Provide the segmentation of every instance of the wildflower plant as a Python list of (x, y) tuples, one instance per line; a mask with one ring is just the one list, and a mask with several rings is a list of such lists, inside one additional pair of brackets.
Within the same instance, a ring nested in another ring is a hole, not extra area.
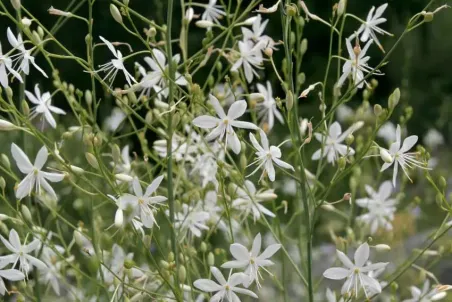
[[(0, 18), (8, 24), (0, 45), (0, 129), (1, 133), (0, 190), (0, 295), (15, 301), (253, 301), (436, 301), (446, 298), (450, 285), (442, 285), (435, 275), (438, 263), (452, 252), (444, 244), (452, 224), (446, 179), (433, 167), (429, 150), (445, 144), (440, 132), (432, 128), (423, 147), (408, 125), (413, 112), (403, 90), (395, 87), (384, 108), (378, 93), (378, 80), (385, 77), (392, 53), (410, 33), (428, 24), (448, 6), (430, 1), (424, 10), (406, 20), (403, 32), (389, 33), (390, 5), (370, 6), (367, 17), (355, 15), (353, 1), (339, 0), (328, 15), (314, 14), (313, 1), (275, 0), (269, 6), (261, 1), (204, 0), (156, 1), (157, 21), (136, 9), (134, 1), (108, 0), (110, 16), (121, 35), (114, 35), (99, 25), (93, 13), (106, 2), (89, 0), (49, 9), (47, 22), (42, 22), (23, 0), (0, 1)], [(304, 29), (309, 27), (330, 33), (327, 66), (316, 66), (324, 80), (304, 72), (303, 57), (310, 51)], [(425, 215), (423, 203), (435, 199), (429, 206), (439, 218), (427, 229), (431, 234), (400, 258), (397, 252), (416, 233), (408, 233), (408, 221), (421, 221)], [(86, 38), (75, 42), (87, 48), (81, 53), (57, 39), (68, 23), (75, 24)], [(66, 71), (57, 69), (60, 62), (70, 62), (81, 84), (68, 83)]]

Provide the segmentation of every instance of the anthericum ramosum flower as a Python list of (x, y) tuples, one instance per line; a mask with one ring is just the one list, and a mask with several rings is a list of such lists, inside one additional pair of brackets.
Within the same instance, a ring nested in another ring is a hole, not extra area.
[(110, 50), (115, 58), (110, 61), (110, 62), (100, 65), (100, 69), (95, 72), (104, 71), (106, 75), (103, 80), (105, 80), (111, 84), (113, 83), (119, 70), (125, 74), (124, 75), (129, 86), (132, 86), (132, 82), (137, 83), (133, 76), (128, 72), (124, 65), (124, 62), (122, 54), (119, 50), (116, 50), (112, 43), (107, 40), (100, 35), (100, 38)]
[[(275, 169), (273, 163), (284, 169), (295, 171), (293, 167), (289, 164), (285, 162), (280, 159), (282, 155), (280, 148), (277, 146), (269, 146), (268, 139), (264, 131), (260, 131), (261, 142), (261, 146), (257, 141), (254, 134), (250, 133), (249, 137), (252, 144), (257, 151), (256, 153), (257, 159), (249, 165), (257, 164), (257, 168), (249, 175), (255, 174), (254, 173), (263, 166), (264, 170), (267, 174), (269, 178), (272, 183), (275, 179)], [(261, 178), (265, 175), (262, 173)]]
[(385, 170), (394, 164), (393, 181), (394, 188), (396, 185), (396, 181), (398, 170), (398, 166), (400, 166), (409, 180), (412, 181), (408, 174), (407, 168), (412, 168), (417, 167), (423, 169), (429, 169), (422, 162), (416, 159), (419, 153), (415, 152), (407, 152), (418, 142), (418, 136), (414, 135), (408, 137), (404, 139), (402, 144), (401, 133), (401, 129), (399, 124), (396, 130), (396, 141), (390, 145), (389, 150), (384, 148), (380, 148), (380, 156), (385, 162), (382, 167), (380, 171), (381, 172)]
[(236, 293), (243, 294), (250, 296), (257, 299), (258, 297), (255, 293), (247, 289), (241, 288), (237, 286), (245, 282), (248, 277), (243, 273), (235, 273), (229, 276), (228, 280), (226, 280), (218, 268), (212, 266), (210, 269), (212, 274), (217, 281), (218, 282), (213, 281), (209, 279), (198, 279), (192, 284), (198, 289), (205, 292), (216, 292), (210, 299), (211, 302), (227, 301), (234, 302), (241, 302), (240, 298), (238, 297)]
[(36, 157), (34, 164), (32, 164), (27, 156), (14, 142), (11, 146), (11, 153), (19, 169), (23, 174), (27, 174), (25, 178), (17, 185), (16, 196), (19, 200), (31, 194), (34, 187), (39, 196), (41, 192), (41, 186), (54, 200), (58, 199), (55, 192), (48, 182), (58, 182), (64, 180), (64, 174), (47, 172), (41, 171), (48, 158), (48, 149), (44, 146), (40, 149)]
[(26, 275), (33, 267), (40, 269), (45, 269), (46, 267), (45, 263), (30, 254), (32, 252), (40, 245), (39, 239), (35, 239), (30, 243), (26, 245), (22, 245), (18, 233), (13, 229), (11, 229), (9, 235), (9, 240), (7, 240), (2, 236), (0, 234), (0, 239), (8, 250), (12, 253), (5, 256), (0, 256), (0, 264), (5, 262), (8, 263), (13, 263), (14, 268), (18, 262), (20, 271)]
[[(201, 237), (203, 230), (209, 230), (209, 228), (206, 224), (210, 217), (209, 212), (203, 211), (201, 207), (197, 206), (195, 207), (191, 207), (186, 204), (182, 204), (182, 212), (176, 213), (175, 220), (176, 220), (175, 225), (176, 228), (179, 228), (185, 232), (188, 231), (192, 234), (197, 237)], [(169, 212), (166, 213), (169, 214)]]
[[(373, 40), (369, 40), (362, 50), (359, 46), (352, 47), (350, 40), (346, 38), (346, 45), (348, 53), (350, 58), (344, 64), (342, 70), (343, 73), (340, 78), (337, 84), (338, 87), (341, 87), (347, 78), (351, 75), (353, 85), (357, 85), (358, 88), (362, 88), (366, 82), (364, 80), (364, 72), (368, 73), (372, 70), (367, 63), (371, 57), (365, 55)], [(375, 72), (373, 74), (381, 74)]]
[(370, 233), (375, 234), (379, 228), (383, 228), (388, 231), (393, 229), (391, 223), (394, 218), (394, 214), (396, 210), (397, 199), (390, 199), (393, 189), (391, 181), (385, 181), (380, 186), (378, 192), (375, 192), (373, 188), (367, 185), (364, 187), (369, 197), (357, 199), (356, 203), (361, 207), (368, 209), (369, 212), (357, 217), (357, 219), (364, 222), (370, 226)]
[(0, 295), (4, 296), (7, 291), (5, 284), (3, 280), (4, 279), (11, 281), (18, 281), (23, 280), (25, 279), (25, 275), (20, 271), (16, 269), (5, 269), (3, 268), (9, 264), (8, 262), (0, 262)]
[(33, 48), (28, 50), (26, 49), (20, 33), (18, 34), (17, 39), (14, 35), (9, 27), (7, 29), (7, 36), (8, 40), (12, 47), (18, 50), (20, 53), (11, 57), (17, 57), (13, 61), (17, 61), (19, 65), (18, 72), (23, 71), (25, 75), (29, 75), (30, 63), (47, 78), (47, 74), (35, 63), (35, 58), (31, 55)]
[(239, 268), (245, 268), (245, 274), (249, 277), (244, 284), (245, 287), (249, 287), (255, 280), (257, 284), (260, 287), (259, 281), (260, 273), (259, 268), (266, 270), (264, 267), (273, 265), (274, 264), (269, 258), (273, 256), (282, 246), (279, 244), (273, 244), (269, 246), (259, 255), (261, 248), (262, 243), (262, 239), (259, 232), (254, 239), (252, 247), (250, 251), (244, 246), (238, 243), (234, 243), (230, 245), (230, 251), (235, 260), (229, 261), (223, 264), (222, 268), (232, 268), (236, 269)]
[(270, 189), (262, 191), (257, 191), (253, 183), (249, 180), (245, 180), (244, 187), (243, 189), (237, 186), (235, 192), (237, 198), (232, 201), (232, 208), (240, 212), (240, 215), (246, 217), (251, 214), (252, 214), (254, 221), (260, 219), (262, 213), (266, 215), (271, 217), (275, 217), (275, 214), (259, 203), (276, 199), (277, 195), (275, 194), (273, 189)]
[(355, 153), (354, 149), (342, 143), (350, 133), (351, 134), (362, 127), (364, 123), (360, 121), (354, 124), (347, 130), (343, 133), (339, 123), (335, 122), (331, 125), (328, 131), (328, 135), (326, 136), (322, 133), (314, 133), (315, 138), (321, 143), (324, 144), (323, 148), (318, 149), (312, 156), (312, 160), (318, 160), (322, 157), (327, 157), (328, 163), (335, 163), (339, 156), (354, 155)]
[(132, 183), (134, 194), (125, 193), (119, 197), (120, 209), (126, 209), (130, 207), (134, 210), (134, 214), (139, 216), (144, 226), (148, 228), (152, 228), (154, 224), (156, 224), (155, 218), (153, 213), (155, 210), (157, 205), (167, 200), (167, 198), (163, 196), (151, 196), (158, 188), (163, 179), (163, 176), (160, 176), (155, 179), (152, 182), (146, 189), (144, 194), (139, 180), (136, 176)]
[(370, 38), (374, 40), (381, 50), (384, 50), (380, 43), (375, 33), (381, 34), (392, 35), (377, 26), (387, 21), (386, 19), (381, 17), (388, 5), (389, 4), (385, 3), (377, 8), (375, 12), (375, 6), (372, 7), (367, 16), (366, 20), (360, 27), (356, 33), (352, 35), (349, 39), (353, 39), (357, 35), (361, 35), (360, 39), (363, 42), (367, 42)]
[(258, 91), (264, 96), (263, 101), (257, 103), (256, 107), (258, 114), (258, 118), (261, 119), (261, 123), (266, 122), (268, 125), (268, 130), (273, 129), (275, 117), (280, 123), (284, 124), (284, 120), (276, 105), (276, 102), (273, 96), (271, 84), (268, 80), (265, 86), (261, 84), (257, 84)]
[(337, 250), (337, 255), (339, 259), (345, 267), (335, 267), (327, 269), (323, 274), (323, 277), (334, 280), (339, 280), (346, 279), (341, 291), (342, 295), (347, 293), (352, 296), (358, 297), (361, 287), (364, 291), (366, 298), (369, 298), (368, 293), (370, 291), (376, 293), (380, 293), (382, 289), (380, 283), (375, 279), (368, 276), (368, 272), (383, 268), (389, 263), (377, 263), (365, 265), (369, 258), (370, 250), (368, 243), (364, 243), (359, 246), (354, 255), (354, 263), (341, 251)]
[(447, 295), (446, 291), (451, 290), (452, 286), (448, 285), (438, 285), (431, 288), (429, 279), (426, 279), (421, 289), (415, 286), (411, 286), (410, 291), (413, 298), (403, 300), (402, 302), (430, 302), (442, 300)]
[(38, 115), (43, 115), (44, 119), (52, 126), (50, 127), (56, 128), (56, 122), (51, 112), (65, 116), (66, 112), (59, 108), (51, 105), (51, 94), (48, 92), (43, 93), (42, 96), (38, 84), (36, 84), (34, 89), (35, 95), (29, 91), (25, 91), (25, 93), (30, 102), (36, 105), (31, 111), (31, 115), (30, 118), (34, 118)]
[(258, 75), (254, 68), (260, 69), (263, 61), (262, 52), (261, 52), (266, 42), (264, 41), (260, 41), (255, 44), (254, 42), (248, 40), (248, 41), (238, 41), (239, 53), (240, 57), (237, 59), (231, 68), (232, 73), (233, 72), (237, 71), (239, 67), (243, 66), (243, 68), (247, 82), (250, 83), (253, 81), (254, 76), (258, 77)]
[(269, 20), (268, 19), (262, 22), (262, 17), (261, 15), (257, 15), (253, 21), (252, 26), (252, 30), (249, 29), (245, 27), (241, 27), (242, 32), (244, 41), (245, 40), (250, 40), (256, 43), (261, 42), (259, 41), (263, 41), (265, 42), (260, 44), (261, 50), (267, 47), (269, 47), (273, 48), (275, 43), (272, 38), (266, 35), (264, 35), (264, 32)]
[(209, 141), (215, 139), (219, 136), (221, 141), (225, 135), (226, 139), (226, 145), (230, 147), (236, 154), (240, 153), (241, 147), (240, 141), (235, 132), (233, 127), (256, 130), (259, 128), (252, 123), (248, 122), (238, 121), (236, 120), (244, 114), (248, 104), (243, 100), (239, 100), (233, 103), (230, 107), (227, 116), (225, 113), (217, 98), (213, 95), (209, 95), (209, 101), (215, 110), (219, 118), (206, 115), (200, 116), (194, 119), (192, 123), (196, 126), (205, 129), (215, 128), (205, 137)]
[(0, 81), (1, 85), (5, 88), (9, 86), (8, 75), (8, 73), (10, 73), (22, 83), (23, 83), (22, 77), (21, 77), (19, 73), (15, 71), (12, 67), (12, 60), (8, 56), (3, 54), (1, 44), (0, 42)]
[(219, 20), (226, 16), (226, 11), (225, 13), (222, 9), (221, 11), (221, 5), (217, 5), (217, 0), (209, 0), (209, 4), (203, 5), (205, 7), (205, 11), (203, 13), (201, 17), (202, 20), (204, 20), (217, 23), (218, 24), (220, 23)]

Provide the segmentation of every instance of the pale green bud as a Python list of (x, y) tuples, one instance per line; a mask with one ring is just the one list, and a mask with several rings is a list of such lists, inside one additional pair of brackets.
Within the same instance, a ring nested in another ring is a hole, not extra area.
[(181, 265), (179, 268), (178, 275), (179, 278), (179, 282), (183, 284), (185, 282), (186, 276), (186, 270), (185, 266)]
[(121, 24), (123, 23), (122, 16), (119, 10), (116, 5), (112, 4), (110, 4), (110, 12), (112, 16), (115, 21)]
[(382, 114), (383, 110), (382, 106), (378, 104), (375, 104), (374, 107), (374, 114), (378, 117)]
[(0, 187), (3, 191), (4, 190), (6, 186), (6, 182), (4, 178), (1, 176), (0, 177)]
[(207, 264), (210, 266), (214, 266), (215, 262), (215, 258), (213, 253), (211, 252), (209, 252), (207, 259)]
[(204, 253), (207, 251), (207, 244), (204, 242), (202, 242), (200, 246), (200, 250), (203, 254)]
[(29, 209), (26, 205), (22, 204), (21, 207), (21, 212), (22, 214), (25, 219), (26, 220), (27, 220), (31, 223), (33, 223), (33, 220), (32, 215)]
[(396, 88), (393, 93), (389, 96), (388, 103), (388, 107), (392, 110), (396, 107), (399, 102), (400, 98), (400, 92), (399, 88)]
[(90, 90), (86, 90), (85, 93), (85, 101), (89, 107), (90, 106), (92, 105), (92, 94)]
[(5, 154), (1, 154), (1, 160), (2, 164), (5, 168), (9, 170), (11, 166), (10, 167), (10, 162), (8, 156)]
[(113, 144), (112, 147), (112, 154), (113, 162), (116, 163), (120, 163), (121, 159), (121, 151), (118, 145), (117, 144)]
[(96, 169), (99, 169), (99, 164), (96, 158), (92, 153), (86, 152), (85, 155), (85, 157), (87, 161), (90, 165), (91, 166)]
[(294, 99), (293, 94), (289, 89), (286, 94), (286, 107), (288, 111), (292, 111), (290, 110), (292, 109), (294, 104)]
[(444, 190), (447, 186), (447, 182), (446, 179), (442, 176), (440, 176), (439, 181), (439, 185), (440, 189)]
[(304, 55), (306, 52), (308, 48), (308, 42), (306, 38), (302, 40), (300, 50), (302, 55)]
[(21, 0), (11, 0), (11, 3), (14, 9), (19, 10), (20, 10), (21, 6)]

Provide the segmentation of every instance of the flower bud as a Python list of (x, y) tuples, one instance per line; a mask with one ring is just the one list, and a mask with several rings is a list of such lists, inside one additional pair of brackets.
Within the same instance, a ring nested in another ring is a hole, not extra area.
[(257, 20), (257, 16), (252, 16), (254, 17), (251, 17), (247, 19), (241, 24), (245, 25), (249, 26), (254, 24), (253, 23)]
[(81, 168), (73, 165), (70, 165), (70, 168), (72, 172), (78, 175), (82, 175), (85, 171)]
[(200, 20), (200, 21), (195, 22), (195, 25), (201, 28), (207, 29), (212, 27), (215, 24), (209, 21), (204, 20)]
[(213, 253), (211, 252), (209, 252), (207, 259), (207, 263), (209, 266), (213, 266), (215, 263), (215, 258)]
[(334, 205), (328, 204), (323, 204), (322, 203), (321, 208), (327, 211), (335, 211), (335, 209)]
[(191, 22), (194, 16), (194, 11), (192, 7), (189, 7), (186, 11), (185, 16), (185, 20), (188, 20), (186, 21)]
[(86, 90), (85, 93), (85, 101), (88, 106), (91, 106), (92, 104), (92, 94), (90, 90)]
[(53, 6), (52, 6), (48, 9), (48, 13), (52, 15), (62, 16), (67, 17), (71, 17), (72, 15), (72, 13), (70, 12), (68, 12), (53, 8)]
[(344, 170), (346, 165), (346, 159), (344, 157), (340, 157), (337, 162), (338, 164), (338, 166), (340, 170)]
[(29, 27), (31, 25), (32, 21), (33, 20), (31, 20), (26, 17), (22, 18), (21, 22), (24, 27)]
[(301, 42), (301, 44), (300, 51), (303, 56), (306, 52), (308, 47), (308, 42), (306, 38), (304, 38)]
[(378, 104), (375, 104), (373, 110), (374, 110), (374, 114), (378, 117), (382, 114), (383, 110), (382, 106)]
[(399, 88), (396, 88), (393, 93), (389, 96), (388, 103), (388, 107), (392, 110), (396, 107), (400, 99), (400, 92)]
[(266, 49), (265, 47), (264, 54), (267, 55), (268, 57), (272, 57), (273, 55), (273, 49), (269, 47), (267, 47)]
[(346, 5), (346, 0), (340, 0), (337, 6), (337, 15), (340, 16), (344, 13)]
[(390, 246), (385, 244), (377, 244), (375, 247), (376, 250), (380, 252), (384, 252), (389, 251), (391, 250)]
[(9, 170), (11, 166), (10, 167), (10, 162), (8, 156), (5, 154), (1, 154), (1, 162), (4, 167)]
[(21, 6), (21, 0), (11, 0), (11, 3), (14, 8), (14, 9), (19, 10), (20, 10)]
[(125, 182), (129, 182), (133, 181), (133, 177), (130, 176), (130, 175), (119, 173), (120, 174), (115, 174), (115, 178), (118, 180)]
[(17, 127), (13, 124), (5, 120), (1, 119), (0, 120), (0, 130), (3, 131), (9, 131), (17, 129)]
[(422, 14), (424, 18), (424, 22), (432, 22), (434, 18), (434, 14), (431, 12), (426, 12), (424, 11), (420, 14)]
[(297, 15), (297, 9), (296, 5), (292, 4), (291, 5), (287, 5), (286, 8), (286, 14), (291, 17), (293, 17)]
[(169, 269), (170, 266), (168, 262), (163, 260), (160, 260), (160, 266), (165, 269)]
[(169, 262), (173, 262), (175, 260), (175, 256), (173, 252), (170, 252), (168, 255), (168, 260)]
[(86, 152), (85, 155), (85, 157), (87, 161), (90, 165), (91, 166), (96, 169), (99, 169), (99, 164), (96, 158), (92, 153)]
[(115, 214), (115, 216), (114, 223), (117, 228), (119, 228), (123, 225), (124, 217), (123, 211), (122, 209), (118, 209)]
[(294, 98), (292, 93), (289, 89), (286, 94), (286, 107), (289, 112), (293, 107), (294, 103), (293, 97)]
[(21, 212), (23, 216), (26, 219), (24, 220), (28, 220), (31, 223), (33, 223), (33, 219), (31, 213), (29, 209), (26, 205), (22, 204), (21, 207)]
[(439, 179), (439, 185), (440, 189), (444, 190), (447, 186), (447, 182), (445, 178), (442, 175)]
[(260, 102), (258, 101), (262, 101), (266, 98), (265, 97), (263, 94), (259, 93), (253, 93), (249, 94), (249, 99), (252, 100), (256, 101)]
[(122, 16), (119, 10), (116, 5), (112, 4), (110, 4), (110, 12), (114, 20), (119, 23), (122, 24), (123, 22)]
[(179, 278), (179, 282), (183, 284), (185, 282), (186, 276), (186, 270), (185, 266), (181, 265), (179, 268), (178, 275)]
[(245, 170), (247, 166), (247, 160), (246, 156), (244, 152), (242, 152), (240, 156), (240, 167), (242, 171), (246, 171)]
[(4, 190), (6, 186), (6, 182), (5, 180), (1, 175), (0, 178), (0, 189)]
[(115, 163), (119, 163), (121, 160), (121, 151), (118, 145), (117, 144), (113, 144), (112, 147), (112, 154), (113, 162)]
[(204, 242), (202, 242), (200, 246), (200, 250), (203, 254), (204, 253), (207, 251), (207, 244)]
[(353, 145), (354, 139), (354, 138), (353, 134), (349, 134), (346, 138), (345, 140), (346, 144), (350, 146), (352, 143)]
[(387, 163), (391, 163), (393, 162), (393, 158), (392, 157), (386, 149), (380, 148), (380, 155), (384, 162)]

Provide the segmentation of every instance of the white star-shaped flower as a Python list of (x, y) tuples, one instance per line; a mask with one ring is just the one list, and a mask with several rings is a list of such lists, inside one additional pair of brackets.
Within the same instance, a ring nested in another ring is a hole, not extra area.
[(103, 80), (105, 80), (111, 84), (113, 83), (119, 70), (125, 74), (124, 75), (129, 86), (132, 86), (132, 82), (137, 83), (135, 79), (127, 70), (124, 65), (124, 60), (122, 54), (119, 50), (116, 50), (112, 43), (107, 40), (100, 35), (100, 38), (106, 45), (112, 53), (115, 58), (110, 61), (110, 62), (100, 65), (100, 69), (95, 72), (103, 71), (103, 72), (107, 73)]
[[(267, 174), (269, 178), (272, 183), (275, 179), (275, 169), (273, 163), (284, 169), (295, 171), (293, 167), (289, 164), (285, 162), (280, 159), (282, 155), (280, 148), (276, 146), (269, 146), (268, 139), (264, 131), (261, 130), (260, 132), (261, 142), (262, 146), (258, 143), (254, 135), (255, 134), (250, 133), (250, 140), (252, 144), (257, 151), (256, 153), (257, 159), (249, 165), (252, 165), (258, 162), (258, 166), (250, 175), (254, 174), (257, 170), (263, 166), (264, 170)], [(263, 172), (261, 179), (264, 174)]]
[(29, 254), (39, 247), (40, 243), (39, 239), (35, 239), (30, 243), (26, 245), (22, 245), (18, 233), (13, 229), (11, 229), (9, 235), (9, 240), (7, 240), (2, 236), (0, 234), (0, 239), (8, 250), (12, 253), (5, 256), (0, 256), (0, 264), (4, 262), (9, 263), (13, 263), (13, 268), (19, 261), (19, 267), (20, 271), (26, 275), (33, 267), (40, 269), (44, 269), (47, 267), (45, 263)]
[(380, 227), (382, 227), (387, 230), (392, 230), (392, 225), (391, 223), (394, 218), (394, 214), (396, 210), (397, 199), (388, 198), (392, 195), (393, 187), (390, 181), (385, 181), (380, 186), (378, 192), (375, 192), (372, 187), (366, 185), (365, 188), (369, 197), (357, 199), (356, 202), (360, 207), (367, 208), (369, 212), (358, 217), (359, 220), (367, 223), (370, 227), (371, 234), (375, 234)]
[(20, 51), (20, 53), (11, 57), (17, 57), (12, 61), (20, 60), (20, 65), (18, 70), (19, 72), (23, 71), (25, 75), (29, 75), (30, 63), (47, 78), (48, 78), (47, 74), (35, 63), (35, 58), (31, 54), (34, 48), (27, 50), (25, 47), (21, 34), (18, 34), (17, 39), (14, 35), (9, 27), (7, 29), (7, 36), (8, 40), (12, 47)]
[(430, 302), (442, 300), (447, 295), (446, 291), (452, 289), (452, 286), (448, 285), (438, 285), (432, 288), (430, 286), (430, 280), (426, 279), (421, 289), (415, 286), (411, 286), (410, 291), (413, 298), (403, 300), (403, 302)]
[[(209, 230), (209, 228), (206, 224), (210, 217), (209, 212), (204, 211), (198, 207), (191, 207), (186, 204), (182, 204), (182, 212), (176, 213), (175, 220), (176, 220), (175, 225), (176, 228), (179, 228), (184, 231), (190, 231), (193, 235), (200, 238), (202, 234), (202, 230)], [(169, 214), (168, 210), (166, 214)]]
[(257, 84), (258, 91), (264, 96), (264, 100), (262, 102), (258, 102), (256, 108), (258, 112), (258, 116), (262, 121), (268, 123), (268, 130), (273, 129), (275, 117), (282, 124), (284, 124), (284, 120), (276, 105), (276, 102), (274, 98), (272, 93), (272, 89), (271, 84), (267, 80), (266, 87), (261, 84)]
[(36, 84), (34, 89), (35, 95), (28, 91), (25, 91), (25, 93), (30, 102), (36, 105), (31, 111), (31, 115), (30, 118), (34, 118), (38, 115), (42, 115), (51, 126), (51, 127), (56, 128), (56, 122), (51, 112), (65, 116), (66, 112), (59, 108), (51, 105), (51, 94), (48, 92), (43, 93), (42, 96), (38, 84)]
[(377, 263), (365, 265), (369, 258), (370, 250), (368, 243), (364, 243), (359, 246), (354, 255), (354, 263), (341, 251), (337, 250), (337, 255), (339, 259), (345, 267), (335, 267), (327, 269), (323, 274), (323, 277), (334, 280), (339, 280), (346, 279), (341, 291), (342, 295), (347, 293), (357, 298), (361, 287), (364, 291), (366, 298), (369, 298), (369, 292), (376, 293), (380, 293), (382, 289), (380, 283), (375, 279), (368, 276), (368, 272), (383, 268), (389, 263)]
[(398, 172), (398, 168), (400, 164), (400, 166), (409, 180), (412, 181), (408, 174), (407, 168), (412, 168), (417, 167), (423, 169), (428, 169), (422, 162), (416, 159), (418, 152), (407, 152), (418, 142), (418, 136), (414, 135), (408, 137), (404, 139), (402, 144), (401, 133), (401, 129), (399, 124), (396, 130), (396, 141), (391, 144), (389, 150), (384, 148), (380, 147), (380, 155), (385, 162), (382, 167), (380, 171), (381, 172), (385, 170), (394, 164), (393, 178), (393, 182), (394, 188), (396, 185), (396, 180)]
[(274, 264), (269, 258), (273, 256), (282, 246), (279, 244), (273, 244), (269, 246), (259, 255), (261, 248), (262, 242), (262, 238), (259, 232), (254, 239), (252, 247), (250, 251), (244, 246), (238, 243), (234, 243), (230, 245), (230, 251), (235, 260), (226, 262), (222, 266), (222, 268), (245, 268), (245, 273), (249, 278), (245, 279), (244, 286), (249, 287), (255, 280), (259, 287), (260, 286), (259, 281), (259, 268), (263, 268)]
[(16, 192), (16, 198), (21, 199), (30, 195), (34, 187), (39, 196), (41, 193), (41, 186), (53, 199), (57, 199), (56, 193), (47, 181), (54, 182), (58, 182), (64, 180), (64, 174), (54, 173), (41, 171), (48, 158), (48, 149), (44, 146), (40, 149), (36, 157), (34, 164), (32, 164), (27, 156), (14, 142), (11, 146), (11, 152), (16, 164), (21, 172), (28, 175), (19, 183)]
[(235, 273), (229, 276), (228, 280), (226, 280), (218, 268), (214, 267), (210, 268), (212, 274), (217, 281), (217, 283), (209, 279), (198, 279), (193, 283), (195, 287), (202, 291), (207, 292), (217, 292), (211, 297), (210, 302), (214, 302), (225, 301), (225, 299), (230, 302), (241, 302), (240, 298), (238, 297), (236, 293), (243, 294), (250, 296), (257, 299), (258, 297), (255, 293), (247, 289), (241, 288), (236, 285), (246, 282), (247, 276), (242, 273)]
[(364, 122), (358, 122), (352, 125), (349, 129), (342, 133), (341, 125), (337, 122), (334, 122), (330, 127), (328, 131), (328, 135), (326, 136), (322, 133), (314, 133), (314, 135), (320, 143), (325, 143), (324, 147), (316, 151), (312, 156), (312, 160), (318, 160), (322, 157), (327, 157), (328, 163), (334, 164), (339, 156), (354, 155), (355, 153), (354, 149), (342, 143), (346, 138), (350, 134), (359, 129), (363, 126)]
[(222, 10), (221, 9), (221, 5), (217, 5), (217, 0), (209, 0), (209, 3), (206, 5), (202, 5), (205, 7), (205, 11), (203, 13), (201, 17), (202, 20), (205, 20), (210, 22), (214, 22), (218, 24), (220, 23), (219, 20), (223, 18), (227, 14)]
[(206, 115), (200, 116), (194, 119), (192, 123), (196, 126), (201, 128), (208, 129), (215, 128), (206, 136), (206, 140), (210, 141), (219, 137), (221, 141), (226, 136), (226, 145), (230, 147), (236, 154), (240, 153), (241, 147), (240, 141), (235, 132), (233, 127), (256, 130), (258, 127), (252, 123), (248, 122), (238, 121), (236, 120), (244, 114), (248, 104), (243, 100), (239, 100), (233, 103), (230, 107), (227, 116), (225, 113), (217, 98), (213, 95), (209, 95), (209, 102), (214, 108), (219, 118)]
[(237, 71), (239, 67), (243, 66), (243, 68), (247, 82), (250, 83), (253, 81), (254, 76), (258, 77), (258, 75), (254, 68), (260, 69), (263, 61), (262, 53), (261, 51), (265, 44), (265, 41), (262, 40), (255, 44), (254, 42), (247, 40), (243, 41), (239, 41), (238, 44), (240, 57), (235, 62), (231, 68), (231, 72)]
[(7, 291), (6, 286), (3, 280), (4, 279), (11, 281), (18, 281), (23, 280), (25, 279), (25, 275), (20, 271), (16, 269), (4, 269), (4, 267), (10, 263), (6, 262), (0, 262), (0, 295), (4, 296)]
[(167, 198), (163, 196), (151, 196), (158, 188), (163, 179), (163, 176), (160, 176), (155, 179), (152, 182), (146, 189), (144, 193), (143, 192), (140, 182), (136, 176), (132, 182), (134, 194), (125, 193), (118, 198), (119, 204), (119, 210), (126, 209), (130, 206), (134, 211), (134, 216), (139, 215), (144, 226), (151, 229), (156, 221), (153, 213), (157, 205), (167, 200)]

